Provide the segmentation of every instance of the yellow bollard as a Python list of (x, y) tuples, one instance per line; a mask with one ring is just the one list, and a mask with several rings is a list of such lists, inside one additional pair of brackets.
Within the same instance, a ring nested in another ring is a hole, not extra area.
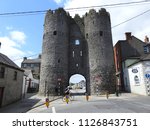
[(45, 104), (48, 109), (49, 106), (49, 98), (46, 98), (45, 100)]
[(69, 103), (69, 95), (66, 95), (65, 99), (67, 104)]
[(89, 96), (86, 92), (86, 100), (88, 101), (89, 100)]

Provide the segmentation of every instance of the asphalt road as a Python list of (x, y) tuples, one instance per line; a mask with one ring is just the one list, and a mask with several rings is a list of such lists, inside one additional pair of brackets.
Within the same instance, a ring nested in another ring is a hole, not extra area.
[(62, 101), (62, 99), (60, 99), (51, 103), (50, 104), (49, 108), (46, 108), (46, 106), (41, 106), (37, 108), (33, 109), (27, 112), (34, 113), (150, 113), (150, 97), (143, 96), (131, 94), (122, 94), (121, 96), (117, 97), (114, 95), (110, 95), (110, 97), (108, 99), (104, 96), (91, 96), (89, 100), (90, 101), (86, 101), (85, 96), (75, 96), (74, 100), (68, 103)]

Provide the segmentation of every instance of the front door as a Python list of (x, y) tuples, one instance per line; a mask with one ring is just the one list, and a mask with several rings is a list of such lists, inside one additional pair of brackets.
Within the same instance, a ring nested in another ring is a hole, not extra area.
[(3, 87), (2, 87), (0, 87), (0, 108), (2, 104), (3, 95), (4, 89)]

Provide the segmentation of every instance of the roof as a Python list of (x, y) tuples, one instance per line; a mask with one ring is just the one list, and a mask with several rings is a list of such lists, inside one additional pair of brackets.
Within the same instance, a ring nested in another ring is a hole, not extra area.
[(148, 55), (141, 57), (142, 62), (143, 61), (146, 60), (150, 60), (150, 54), (146, 54)]
[(16, 69), (17, 69), (24, 71), (19, 67), (10, 59), (5, 55), (1, 53), (0, 54), (0, 63), (6, 65), (10, 67), (12, 67)]
[(27, 59), (22, 62), (23, 63), (41, 63), (41, 59), (37, 58), (38, 59)]
[(141, 56), (139, 60), (138, 60), (132, 64), (127, 67), (129, 67), (137, 63), (144, 61), (150, 61), (150, 54), (146, 54), (148, 55)]
[(31, 73), (33, 72), (30, 70), (24, 69), (24, 74), (27, 76), (29, 76), (30, 72)]

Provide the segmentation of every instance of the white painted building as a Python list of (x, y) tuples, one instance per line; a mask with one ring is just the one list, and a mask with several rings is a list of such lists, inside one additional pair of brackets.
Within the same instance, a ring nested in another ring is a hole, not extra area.
[(139, 59), (135, 58), (131, 59), (128, 59), (123, 62), (123, 73), (125, 90), (132, 93), (143, 95), (150, 96), (150, 55), (147, 55), (146, 57)]
[(31, 70), (24, 70), (25, 72), (24, 71), (23, 84), (22, 94), (24, 97), (26, 93), (29, 92), (37, 92), (39, 87), (39, 80), (34, 78)]

